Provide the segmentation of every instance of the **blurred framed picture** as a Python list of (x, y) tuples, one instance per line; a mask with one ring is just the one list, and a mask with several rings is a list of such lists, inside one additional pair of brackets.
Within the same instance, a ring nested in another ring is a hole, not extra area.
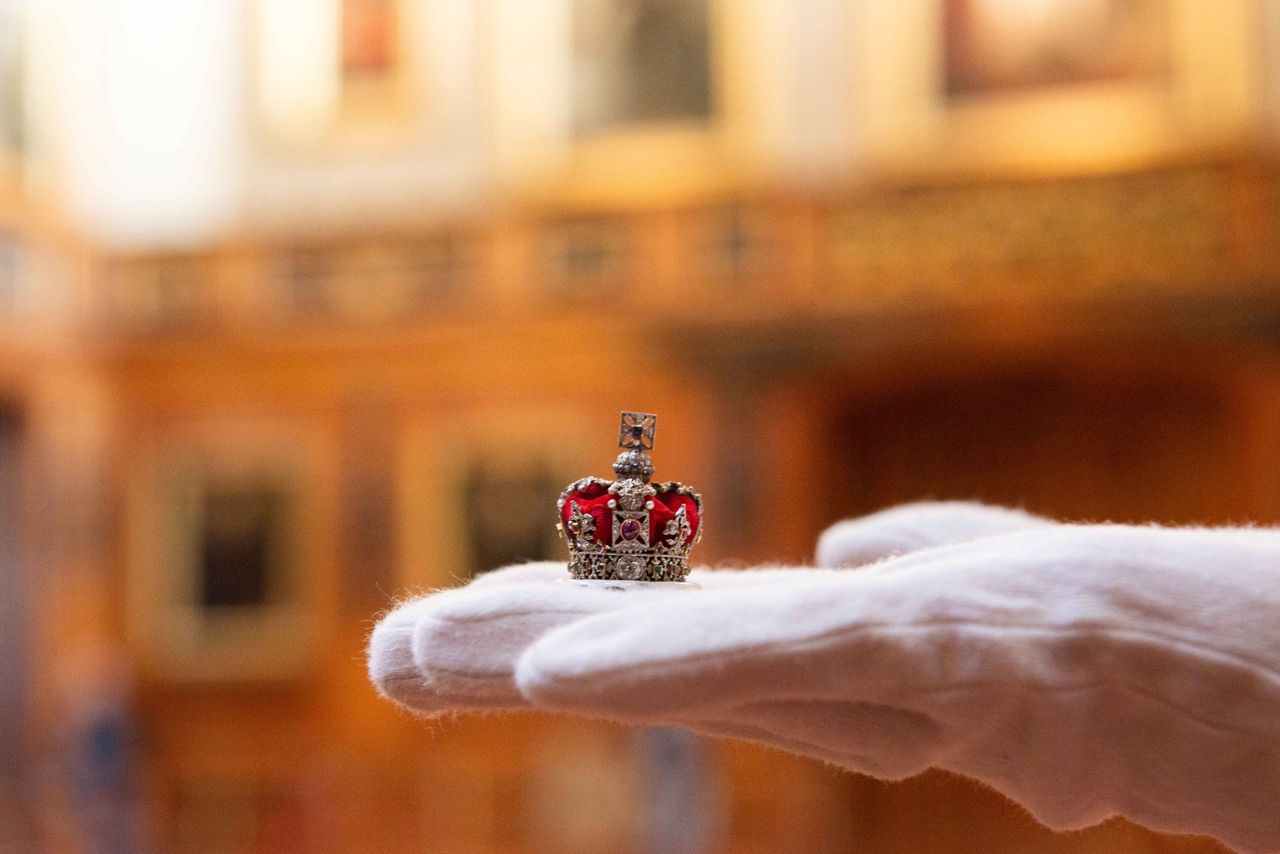
[(368, 136), (398, 137), (409, 122), (413, 108), (409, 62), (412, 47), (407, 42), (403, 0), (255, 0), (254, 10), (254, 89), (257, 120), (271, 143), (292, 148), (336, 143), (345, 137)]
[(592, 203), (668, 200), (723, 187), (734, 181), (758, 142), (752, 129), (757, 89), (751, 80), (770, 73), (765, 57), (749, 48), (751, 19), (727, 0), (557, 0), (536, 4), (499, 0), (495, 14), (496, 138), (499, 166), (508, 182), (535, 197), (547, 195)]
[(712, 3), (707, 0), (575, 0), (571, 4), (571, 89), (572, 131), (576, 139), (587, 139), (641, 125), (669, 123), (707, 124), (714, 121), (714, 100), (717, 86), (712, 73)]
[(276, 680), (299, 676), (307, 663), (313, 624), (311, 593), (314, 583), (307, 533), (313, 524), (304, 459), (281, 449), (298, 447), (297, 441), (242, 433), (231, 427), (221, 440), (182, 440), (140, 460), (132, 479), (129, 508), (130, 554), (128, 586), (130, 627), (148, 666), (160, 677), (181, 681)]
[(476, 6), (440, 0), (251, 0), (249, 11), (251, 122), (268, 148), (293, 153), (429, 154), (438, 159), (464, 143), (474, 146), (479, 74), (475, 37), (479, 14)]
[(1250, 64), (1253, 24), (1248, 0), (1208, 4), (1187, 0), (1046, 0), (1030, 4), (1006, 0), (877, 0), (856, 6), (853, 30), (860, 67), (854, 90), (858, 113), (865, 120), (868, 154), (874, 166), (891, 171), (900, 168), (1032, 170), (1113, 168), (1211, 147), (1238, 137), (1256, 122), (1256, 72)]
[(565, 485), (599, 468), (600, 455), (563, 439), (580, 430), (581, 411), (542, 408), (524, 412), (487, 409), (458, 414), (449, 421), (428, 421), (409, 431), (400, 467), (402, 568), (401, 585), (410, 588), (452, 586), (501, 566), (533, 560), (563, 560), (566, 555), (557, 533), (555, 500)]
[(339, 233), (377, 221), (401, 221), (407, 212), (451, 208), (474, 198), (478, 185), (491, 182), (491, 155), (488, 140), (487, 53), (479, 47), (487, 4), (436, 0), (250, 0), (246, 5), (247, 80), (245, 122), (250, 141), (244, 161), (244, 215), (247, 230), (274, 233)]
[(1171, 0), (1076, 0), (1072, 2), (1014, 3), (1004, 0), (944, 0), (942, 25), (944, 89), (948, 98), (981, 97), (1035, 89), (1126, 82), (1144, 82), (1158, 87), (1170, 84), (1172, 41)]

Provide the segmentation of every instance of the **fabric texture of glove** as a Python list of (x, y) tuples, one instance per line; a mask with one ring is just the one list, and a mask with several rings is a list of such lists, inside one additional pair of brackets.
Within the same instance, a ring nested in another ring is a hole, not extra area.
[(821, 562), (839, 567), (899, 554), (856, 571), (824, 568), (694, 572), (703, 591), (609, 591), (548, 582), (564, 573), (563, 564), (530, 565), (492, 574), (466, 588), (407, 603), (386, 617), (370, 641), (370, 676), (390, 698), (418, 711), (521, 705), (636, 723), (662, 723), (758, 741), (882, 778), (895, 780), (937, 766), (984, 781), (1018, 801), (1051, 828), (1081, 828), (1118, 814), (1163, 831), (1210, 834), (1246, 851), (1280, 849), (1280, 533), (1264, 530), (1054, 525), (1024, 514), (973, 505), (911, 505), (834, 527), (819, 542)]

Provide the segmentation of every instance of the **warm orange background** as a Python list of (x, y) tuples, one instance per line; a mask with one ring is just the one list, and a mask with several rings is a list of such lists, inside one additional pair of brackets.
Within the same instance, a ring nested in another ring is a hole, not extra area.
[[(104, 850), (102, 827), (127, 824), (146, 851), (643, 851), (642, 756), (634, 733), (601, 723), (501, 714), (423, 724), (379, 699), (366, 681), (362, 647), (376, 614), (407, 592), (452, 584), (467, 570), (469, 533), (462, 494), (468, 460), (520, 475), (523, 459), (563, 478), (607, 473), (620, 408), (659, 413), (655, 460), (660, 478), (680, 478), (702, 490), (707, 506), (703, 562), (805, 561), (828, 523), (906, 500), (973, 497), (1072, 519), (1264, 524), (1280, 519), (1280, 167), (1273, 159), (1272, 102), (1280, 103), (1259, 53), (1207, 32), (1175, 49), (1212, 66), (1249, 68), (1248, 78), (1126, 80), (1170, 123), (1138, 139), (1121, 129), (1114, 150), (1092, 144), (1108, 137), (1109, 106), (1076, 154), (1007, 158), (947, 146), (947, 115), (998, 138), (1077, 110), (1092, 94), (1033, 86), (975, 105), (936, 103), (934, 146), (888, 162), (871, 155), (809, 174), (770, 161), (778, 149), (742, 144), (741, 133), (785, 133), (807, 95), (784, 87), (776, 109), (739, 126), (656, 134), (622, 128), (616, 140), (569, 141), (565, 159), (531, 177), (484, 179), (466, 204), (423, 195), (407, 207), (378, 178), (414, 147), (414, 71), (421, 56), (401, 52), (429, 3), (403, 2), (381, 19), (394, 92), (385, 111), (355, 119), (335, 107), (335, 125), (306, 149), (264, 140), (246, 120), (243, 145), (270, 153), (244, 169), (294, 170), (294, 203), (201, 232), (124, 240), (69, 202), (76, 172), (36, 167), (57, 162), (49, 147), (12, 152), (0, 186), (0, 239), (27, 258), (10, 279), (18, 297), (0, 309), (0, 573), (4, 643), (14, 650), (2, 725), (22, 734), (0, 760), (0, 839), (19, 850)], [(703, 768), (709, 833), (699, 849), (719, 852), (1212, 852), (1214, 842), (1163, 837), (1119, 820), (1077, 834), (1053, 835), (1000, 795), (940, 771), (893, 785), (841, 772), (747, 744), (712, 743)], [(167, 647), (148, 628), (180, 571), (163, 548), (174, 513), (164, 477), (192, 466), (225, 473), (279, 465), (301, 494), (294, 554), (301, 649), (288, 628), (248, 629), (249, 653)], [(115, 697), (138, 737), (119, 801), (83, 795), (70, 771), (87, 714)], [(1196, 127), (1178, 98), (1246, 98), (1246, 122)], [(724, 143), (723, 175), (687, 183), (662, 157)], [(714, 52), (727, 74), (774, 61), (761, 42), (722, 43)], [(787, 35), (804, 54), (853, 50), (846, 32), (803, 26)], [(521, 74), (492, 46), (482, 19), (462, 52), (475, 51), (487, 79)], [(728, 4), (712, 4), (711, 27), (749, 15)], [(851, 103), (871, 84), (856, 75), (834, 88)], [(472, 126), (462, 147), (489, 145), (501, 131)], [(844, 144), (817, 130), (795, 137), (816, 150)], [(331, 180), (369, 169), (369, 181), (335, 193)], [(903, 56), (875, 79), (914, 79)], [(591, 145), (627, 157), (602, 173)], [(859, 21), (876, 4), (826, 4)], [(721, 80), (722, 97), (758, 84)], [(554, 525), (554, 492), (545, 501), (546, 525)]]

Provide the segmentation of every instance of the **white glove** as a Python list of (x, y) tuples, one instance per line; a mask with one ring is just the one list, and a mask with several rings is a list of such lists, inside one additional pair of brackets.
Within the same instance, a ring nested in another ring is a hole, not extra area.
[[(371, 640), (371, 674), (394, 699), (421, 710), (520, 704), (639, 723), (664, 723), (755, 740), (891, 780), (939, 766), (979, 779), (1012, 797), (1052, 828), (1081, 828), (1118, 813), (1159, 830), (1211, 834), (1247, 851), (1280, 849), (1280, 533), (1253, 529), (1183, 530), (1113, 526), (1049, 526), (1022, 515), (1011, 527), (1026, 529), (922, 550), (856, 572), (822, 569), (698, 573), (702, 592), (642, 591), (639, 595), (544, 583), (549, 567), (523, 568), (394, 611)], [(844, 555), (872, 556), (856, 533), (879, 530), (874, 519), (841, 525), (822, 538), (823, 557), (844, 564)], [(911, 530), (905, 520), (944, 511), (926, 504), (881, 515)], [(842, 529), (859, 543), (842, 554)]]

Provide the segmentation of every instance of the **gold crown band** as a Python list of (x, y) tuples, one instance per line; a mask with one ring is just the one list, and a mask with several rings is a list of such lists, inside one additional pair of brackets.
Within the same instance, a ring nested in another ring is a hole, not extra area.
[(679, 555), (659, 554), (651, 552), (620, 554), (602, 549), (598, 552), (580, 552), (572, 556), (569, 566), (570, 575), (576, 580), (613, 580), (671, 582), (684, 581), (690, 570), (687, 557)]

